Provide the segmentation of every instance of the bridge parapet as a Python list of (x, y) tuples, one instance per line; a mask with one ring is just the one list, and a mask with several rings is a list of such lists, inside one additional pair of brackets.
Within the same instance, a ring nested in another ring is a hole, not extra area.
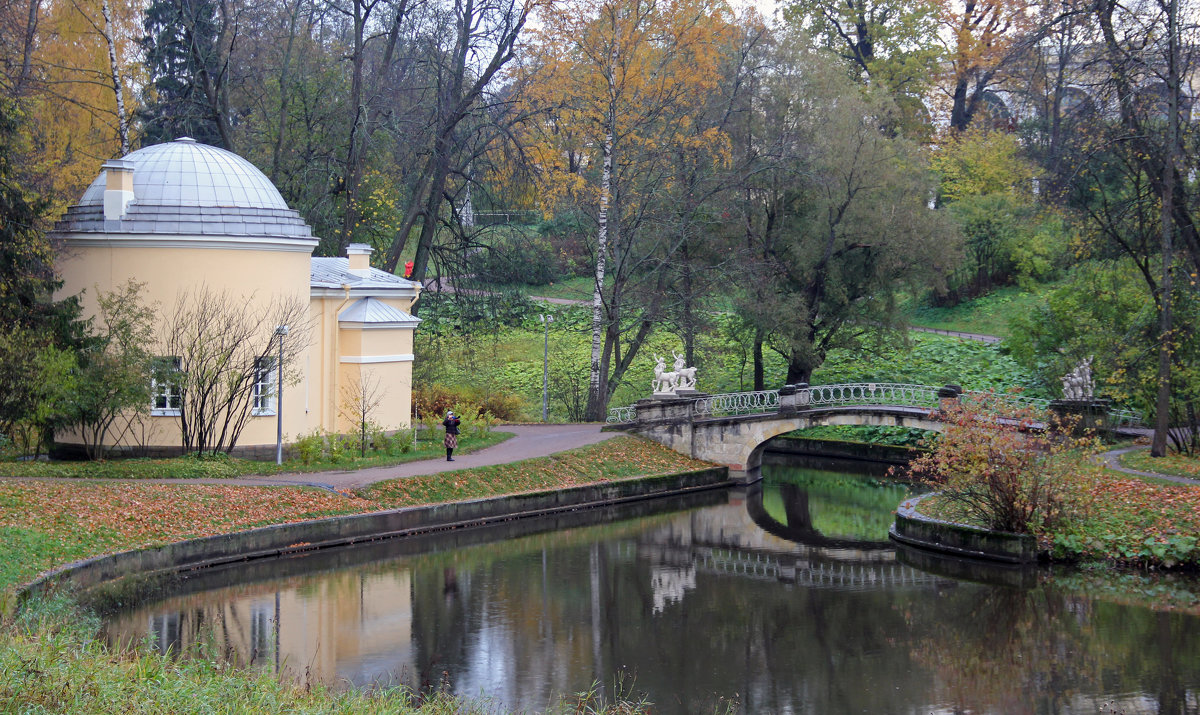
[(885, 383), (863, 382), (811, 386), (806, 383), (787, 385), (780, 389), (710, 395), (704, 394), (639, 400), (635, 405), (610, 409), (608, 424), (660, 422), (666, 420), (695, 419), (779, 412), (786, 413), (819, 407), (870, 405), (890, 405), (935, 408), (945, 399), (953, 399), (964, 393), (960, 387), (951, 385), (941, 387), (903, 383)]
[(1051, 401), (1014, 395), (967, 391), (956, 385), (933, 386), (904, 383), (848, 383), (812, 386), (802, 383), (774, 390), (713, 395), (697, 394), (644, 399), (629, 407), (610, 410), (609, 423), (627, 425), (629, 429), (689, 456), (726, 465), (734, 472), (752, 472), (760, 462), (763, 446), (770, 438), (790, 431), (818, 425), (865, 425), (896, 426), (941, 431), (944, 426), (939, 409), (954, 401), (982, 401), (997, 398), (1015, 408), (1032, 407), (1080, 415), (1080, 426), (1114, 430), (1136, 424), (1136, 414), (1112, 410), (1107, 401)]

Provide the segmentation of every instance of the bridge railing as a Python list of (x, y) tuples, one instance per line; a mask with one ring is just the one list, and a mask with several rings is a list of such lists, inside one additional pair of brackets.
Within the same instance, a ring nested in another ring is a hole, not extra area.
[(694, 416), (722, 416), (771, 412), (780, 410), (780, 399), (779, 390), (716, 394), (700, 398), (694, 403), (693, 412)]
[(936, 407), (938, 403), (938, 387), (904, 383), (840, 383), (842, 384), (814, 385), (802, 389), (808, 393), (807, 401), (801, 396), (800, 402), (809, 406), (876, 405), (896, 405), (920, 407)]
[[(809, 407), (872, 405), (891, 405), (933, 408), (939, 406), (939, 387), (919, 384), (900, 383), (864, 382), (806, 386), (799, 390), (797, 403)], [(767, 390), (750, 392), (726, 393), (701, 397), (694, 402), (693, 415), (697, 417), (712, 417), (773, 412), (780, 408), (780, 390)], [(960, 394), (960, 399), (975, 401), (987, 400), (1011, 404), (1014, 408), (1032, 408), (1043, 411), (1049, 409), (1050, 400), (1028, 397), (1018, 394), (1006, 394), (977, 391), (968, 391)], [(1114, 427), (1132, 427), (1141, 425), (1141, 418), (1131, 410), (1113, 409), (1109, 411), (1108, 423)], [(611, 408), (606, 422), (613, 424), (632, 422), (636, 419), (635, 406)]]
[(615, 424), (633, 422), (636, 416), (636, 407), (632, 405), (622, 407), (610, 408), (608, 416), (606, 420), (606, 424)]
[(1125, 409), (1111, 409), (1108, 413), (1108, 421), (1111, 427), (1116, 428), (1135, 428), (1144, 427), (1145, 425), (1141, 416), (1133, 410)]

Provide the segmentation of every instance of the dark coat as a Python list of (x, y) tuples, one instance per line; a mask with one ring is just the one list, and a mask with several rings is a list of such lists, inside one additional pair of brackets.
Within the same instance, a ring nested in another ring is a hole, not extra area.
[(449, 417), (442, 422), (447, 434), (451, 434), (455, 435), (459, 434), (460, 419), (456, 416), (451, 418)]

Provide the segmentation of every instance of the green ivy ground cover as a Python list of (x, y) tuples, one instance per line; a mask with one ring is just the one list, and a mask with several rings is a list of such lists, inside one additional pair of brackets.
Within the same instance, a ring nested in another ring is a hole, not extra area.
[[(1001, 346), (931, 334), (911, 333), (903, 340), (876, 350), (835, 350), (814, 374), (813, 384), (845, 382), (899, 382), (938, 385), (953, 383), (974, 390), (1024, 388), (1027, 396), (1050, 397), (1047, 391), (1036, 386), (1033, 376), (1007, 355)], [(418, 335), (418, 354), (435, 364), (420, 376), (425, 382), (482, 387), (501, 386), (523, 398), (528, 419), (540, 418), (543, 368), (543, 327), (536, 313), (516, 317), (510, 325), (494, 325), (491, 333), (466, 336), (456, 334), (449, 322), (441, 323), (441, 333)], [(590, 313), (580, 308), (556, 308), (549, 335), (550, 408), (552, 420), (567, 421), (566, 392), (585, 390), (590, 359)], [(712, 394), (752, 390), (753, 367), (750, 349), (734, 320), (719, 314), (697, 340), (698, 388)], [(611, 401), (612, 406), (628, 405), (649, 395), (655, 354), (671, 359), (672, 351), (683, 352), (682, 339), (664, 329), (650, 337), (623, 377)], [(777, 353), (768, 349), (764, 354), (766, 387), (778, 388), (786, 382), (786, 361)]]

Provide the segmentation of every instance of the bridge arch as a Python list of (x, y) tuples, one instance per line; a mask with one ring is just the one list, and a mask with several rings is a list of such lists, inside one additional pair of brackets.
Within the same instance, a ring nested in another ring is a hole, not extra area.
[[(840, 407), (818, 408), (800, 413), (789, 419), (760, 419), (758, 430), (752, 427), (744, 431), (746, 438), (737, 445), (737, 453), (741, 459), (736, 461), (723, 461), (731, 470), (750, 473), (761, 468), (762, 458), (770, 439), (795, 430), (818, 426), (887, 426), (915, 428), (939, 432), (943, 431), (943, 423), (928, 409), (899, 406), (879, 405), (860, 405)], [(716, 457), (721, 450), (711, 446), (698, 448), (696, 458), (713, 460), (700, 454), (706, 454)], [(706, 436), (708, 431), (698, 424), (700, 436)]]
[[(940, 392), (950, 388), (888, 383), (855, 384), (815, 386), (794, 386), (775, 391), (686, 398), (656, 398), (637, 403), (630, 430), (689, 456), (727, 466), (735, 479), (750, 482), (758, 480), (765, 444), (772, 438), (791, 431), (822, 425), (899, 426), (941, 431), (942, 425), (935, 412), (940, 405)], [(952, 388), (949, 394), (958, 395)]]
[[(824, 425), (896, 426), (942, 432), (941, 409), (947, 401), (987, 399), (992, 393), (964, 392), (958, 385), (934, 386), (899, 383), (848, 383), (827, 385), (792, 385), (776, 390), (729, 394), (658, 397), (639, 401), (635, 406), (611, 409), (609, 421), (689, 456), (727, 466), (736, 478), (755, 482), (767, 441), (792, 430)], [(1009, 395), (1003, 398), (1014, 406), (1024, 405), (1084, 416), (1090, 427), (1118, 432), (1141, 424), (1137, 414), (1113, 408), (1107, 401), (1052, 401)]]

